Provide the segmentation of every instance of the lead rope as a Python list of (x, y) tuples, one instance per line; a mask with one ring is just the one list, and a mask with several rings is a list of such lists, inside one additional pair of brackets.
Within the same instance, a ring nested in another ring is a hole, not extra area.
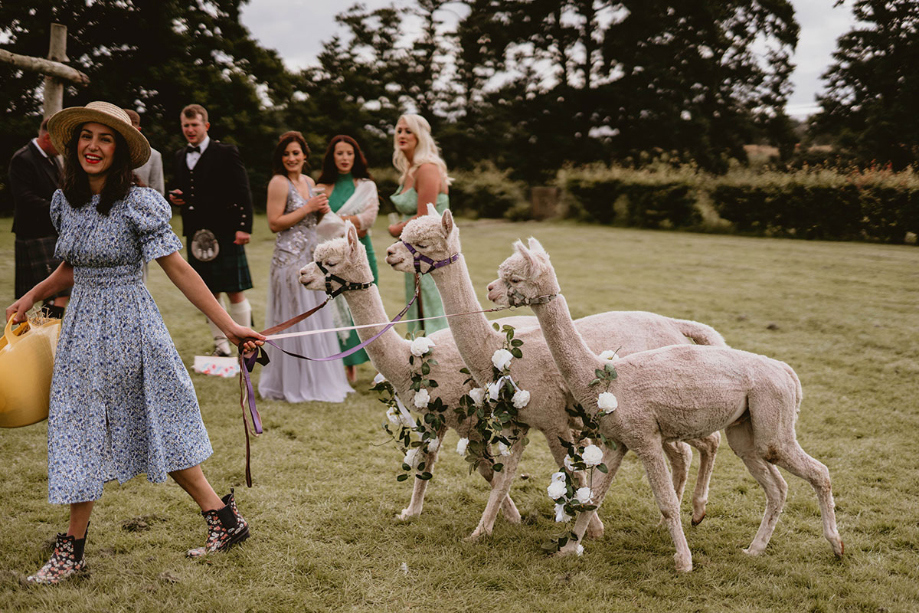
[[(241, 342), (239, 346), (240, 382), (240, 398), (246, 443), (246, 486), (252, 488), (250, 449), (250, 429), (253, 436), (259, 436), (263, 431), (260, 416), (256, 406), (255, 394), (249, 374), (257, 362), (265, 366), (270, 361), (268, 355), (260, 348), (248, 355), (244, 354)], [(331, 288), (330, 279), (343, 284), (338, 289), (329, 292), (324, 302), (310, 310), (262, 332), (263, 335), (275, 334), (304, 320), (328, 304), (331, 300), (345, 291), (357, 289), (368, 289), (373, 283), (349, 283), (327, 272), (320, 264), (320, 269), (327, 274), (326, 281), (327, 290)], [(380, 331), (371, 338), (355, 347), (335, 355), (323, 358), (312, 358), (286, 351), (271, 340), (266, 341), (287, 355), (312, 361), (328, 361), (343, 358), (365, 347), (391, 328), (404, 316), (420, 294), (420, 277), (415, 274), (415, 294), (399, 314)]]

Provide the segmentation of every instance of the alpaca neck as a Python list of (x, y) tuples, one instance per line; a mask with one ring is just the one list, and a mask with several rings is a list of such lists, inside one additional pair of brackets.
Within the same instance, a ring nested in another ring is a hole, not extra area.
[(595, 396), (587, 384), (595, 378), (595, 369), (604, 367), (600, 364), (600, 359), (592, 352), (575, 326), (566, 301), (562, 294), (557, 294), (554, 299), (545, 304), (535, 304), (531, 307), (539, 321), (543, 334), (557, 367), (577, 400), (586, 407), (585, 398), (592, 395), (595, 401)]
[[(399, 388), (402, 381), (409, 381), (411, 376), (408, 359), (408, 355), (410, 351), (409, 342), (399, 336), (394, 327), (390, 327), (386, 332), (364, 348), (374, 365), (383, 376)], [(388, 321), (377, 286), (365, 290), (349, 291), (343, 294), (349, 306), (355, 325), (363, 325)], [(366, 341), (378, 332), (380, 328), (358, 328), (358, 335), (361, 341)]]
[[(447, 319), (461, 357), (480, 386), (492, 380), (492, 354), (500, 347), (504, 337), (494, 330), (483, 313), (476, 313)], [(456, 262), (436, 270), (430, 273), (441, 296), (444, 308), (446, 314), (469, 313), (482, 310), (475, 293), (464, 258), (460, 257)]]

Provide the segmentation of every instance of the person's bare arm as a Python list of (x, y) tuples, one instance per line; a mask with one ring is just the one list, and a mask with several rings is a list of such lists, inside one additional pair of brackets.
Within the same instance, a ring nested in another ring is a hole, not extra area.
[(12, 305), (6, 309), (6, 321), (15, 316), (14, 323), (20, 323), (26, 321), (26, 312), (32, 308), (35, 303), (73, 286), (74, 280), (73, 267), (66, 262), (62, 262), (53, 273), (30, 290)]
[(217, 301), (198, 274), (191, 267), (176, 251), (168, 255), (156, 259), (169, 278), (194, 306), (200, 310), (224, 332), (231, 343), (237, 345), (243, 340), (248, 340), (243, 347), (244, 351), (254, 351), (257, 345), (262, 345), (266, 337), (247, 327), (237, 324)]
[(438, 168), (435, 164), (427, 163), (422, 165), (415, 171), (414, 181), (413, 185), (418, 197), (416, 214), (406, 221), (391, 225), (389, 228), (390, 234), (398, 238), (405, 226), (409, 221), (427, 213), (427, 204), (435, 204), (441, 189), (442, 178)]
[(309, 199), (305, 205), (289, 213), (285, 213), (288, 190), (288, 182), (286, 178), (276, 174), (271, 180), (268, 187), (266, 210), (269, 226), (272, 232), (280, 232), (293, 226), (309, 214), (317, 211), (323, 213), (328, 212), (328, 198), (324, 193), (316, 195)]

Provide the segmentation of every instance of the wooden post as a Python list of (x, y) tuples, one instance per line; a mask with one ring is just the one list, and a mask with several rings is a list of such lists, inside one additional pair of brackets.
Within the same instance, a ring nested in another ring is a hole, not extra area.
[[(45, 118), (49, 117), (63, 108), (63, 97), (65, 85), (63, 81), (53, 76), (46, 76), (44, 81), (43, 112)], [(66, 49), (66, 43), (67, 29), (65, 25), (52, 22), (51, 29), (48, 60), (61, 63), (67, 62)]]

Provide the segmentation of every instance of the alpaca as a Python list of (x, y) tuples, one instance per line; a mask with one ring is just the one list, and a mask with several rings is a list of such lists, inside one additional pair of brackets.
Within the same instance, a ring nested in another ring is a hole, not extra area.
[[(358, 241), (356, 231), (349, 222), (346, 237), (329, 241), (317, 246), (314, 252), (314, 261), (300, 270), (300, 282), (308, 289), (326, 292), (325, 275), (317, 268), (317, 262), (347, 283), (360, 283), (372, 277), (365, 249)], [(394, 387), (399, 397), (407, 402), (412, 400), (414, 393), (411, 389), (411, 372), (409, 363), (411, 342), (401, 337), (393, 327), (365, 348), (374, 366)], [(430, 377), (438, 382), (438, 387), (430, 390), (433, 399), (439, 396), (443, 403), (451, 407), (458, 407), (460, 398), (466, 393), (464, 382), (467, 377), (459, 371), (464, 366), (449, 330), (440, 330), (429, 337), (435, 343), (432, 351), (437, 363), (431, 365)], [(343, 294), (351, 311), (355, 324), (362, 325), (388, 321), (377, 286), (373, 285), (366, 289), (347, 291)], [(415, 478), (410, 504), (397, 516), (402, 521), (421, 514), (428, 481)], [(460, 437), (475, 437), (474, 423), (470, 419), (460, 424), (452, 409), (443, 413), (447, 427), (456, 430)], [(418, 460), (425, 463), (427, 472), (432, 472), (446, 428), (436, 434), (438, 443), (433, 449)], [(509, 522), (519, 523), (520, 515), (512, 499), (508, 495), (502, 501), (502, 511)], [(539, 326), (534, 317), (511, 317), (497, 321), (516, 326)], [(479, 473), (494, 487), (493, 470), (483, 462), (478, 468)], [(378, 332), (380, 328), (362, 328), (357, 331), (363, 342)]]
[[(441, 216), (431, 207), (428, 214), (410, 221), (403, 230), (402, 240), (389, 247), (386, 261), (399, 272), (413, 272), (414, 259), (454, 262), (429, 270), (442, 298), (446, 314), (466, 313), (480, 310), (460, 248), (459, 234), (449, 210)], [(531, 402), (519, 412), (519, 421), (544, 433), (555, 461), (563, 471), (567, 453), (559, 438), (572, 442), (566, 408), (576, 403), (555, 365), (538, 327), (516, 331), (515, 338), (523, 340), (523, 358), (512, 363), (512, 375), (518, 386), (531, 392)], [(610, 312), (579, 319), (576, 326), (596, 351), (619, 348), (620, 355), (668, 345), (696, 342), (713, 345), (725, 345), (724, 340), (713, 328), (695, 322), (673, 319), (645, 312)], [(495, 351), (503, 347), (504, 335), (494, 330), (482, 314), (451, 317), (448, 321), (461, 356), (479, 386), (484, 386), (492, 380), (492, 357)], [(720, 437), (719, 433), (711, 432), (704, 439), (689, 441), (701, 451), (700, 467), (693, 499), (693, 525), (704, 519), (709, 482)], [(513, 447), (501, 473), (496, 477), (501, 483), (493, 489), (484, 515), (471, 538), (491, 534), (501, 498), (510, 488), (524, 445), (523, 435)], [(688, 473), (692, 453), (685, 444), (678, 442), (665, 447), (673, 469), (673, 489), (677, 497), (681, 498)], [(595, 537), (602, 534), (602, 525), (595, 513), (588, 536)], [(407, 243), (418, 254), (414, 256), (408, 251)]]
[[(604, 453), (611, 477), (594, 492), (593, 503), (599, 506), (624, 454), (631, 448), (639, 456), (676, 548), (675, 560), (678, 572), (692, 570), (692, 558), (679, 519), (678, 501), (668, 483), (661, 441), (681, 440), (724, 429), (730, 446), (765, 490), (767, 501), (762, 523), (746, 553), (757, 556), (766, 548), (786, 499), (787, 486), (776, 465), (808, 481), (816, 492), (822, 516), (824, 534), (837, 558), (843, 555), (843, 543), (837, 531), (829, 471), (826, 466), (805, 453), (796, 440), (795, 425), (803, 394), (798, 377), (788, 364), (767, 357), (725, 347), (678, 345), (631, 354), (614, 363), (618, 377), (608, 383), (617, 403), (606, 397), (599, 430), (618, 446)], [(597, 357), (573, 323), (548, 255), (532, 237), (529, 249), (517, 241), (516, 252), (499, 267), (499, 278), (488, 285), (488, 298), (499, 305), (526, 303), (544, 295), (552, 299), (531, 304), (557, 365), (578, 401), (593, 415), (600, 413), (598, 386), (589, 384), (607, 363)], [(574, 531), (579, 540), (596, 510), (579, 514)], [(560, 554), (575, 550), (578, 542), (570, 541)]]

